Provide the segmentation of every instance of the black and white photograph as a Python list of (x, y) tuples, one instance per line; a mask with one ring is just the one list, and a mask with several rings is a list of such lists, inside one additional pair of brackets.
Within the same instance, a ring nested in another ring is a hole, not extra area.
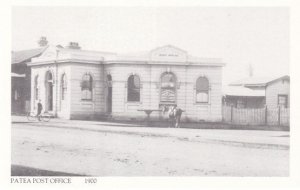
[(290, 133), (289, 9), (285, 7), (89, 7), (13, 6), (12, 10), (11, 85), (11, 176), (137, 176), (180, 176), (249, 177), (289, 177)]
[(300, 4), (293, 1), (284, 2), (280, 0), (244, 1), (229, 0), (225, 1), (188, 0), (134, 1), (121, 2), (117, 0), (106, 1), (62, 0), (50, 0), (33, 1), (8, 0), (0, 6), (0, 56), (1, 60), (0, 77), (1, 85), (0, 112), (1, 136), (0, 189), (31, 189), (243, 189), (295, 189), (300, 186), (299, 161), (300, 157), (298, 120), (300, 107), (299, 96), (300, 24)]

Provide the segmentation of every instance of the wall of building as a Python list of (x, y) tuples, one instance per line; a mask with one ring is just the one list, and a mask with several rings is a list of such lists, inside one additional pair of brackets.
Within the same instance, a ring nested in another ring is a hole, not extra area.
[[(30, 96), (31, 88), (31, 70), (28, 66), (27, 68), (26, 62), (24, 62), (17, 64), (13, 64), (11, 65), (11, 69), (12, 73), (23, 74), (25, 74), (25, 77), (20, 78), (14, 77), (11, 78), (12, 89), (11, 97), (12, 109), (12, 113), (25, 113), (29, 111), (30, 111), (30, 104), (31, 94)], [(17, 93), (20, 97), (16, 99), (16, 98), (15, 94), (17, 90)]]
[[(47, 65), (43, 65), (30, 67), (32, 68), (31, 81), (31, 109), (32, 111), (36, 111), (39, 98), (40, 99), (43, 106), (43, 111), (47, 111), (46, 80), (47, 71), (52, 73), (53, 81), (53, 110), (49, 112), (61, 118), (64, 118), (69, 119), (70, 117), (70, 99), (71, 93), (69, 89), (69, 84), (71, 84), (69, 78), (70, 75), (71, 77), (71, 73), (70, 66), (67, 64), (51, 64)], [(61, 100), (61, 80), (62, 74), (66, 74), (68, 80), (67, 83), (68, 84), (66, 96), (65, 100)], [(38, 87), (39, 91), (38, 100), (36, 100), (35, 97), (35, 79), (37, 75), (38, 77)]]
[[(103, 70), (103, 66), (96, 64), (90, 64), (70, 63), (70, 71), (71, 75), (69, 81), (70, 85), (70, 94), (71, 92), (70, 101), (70, 113), (72, 119), (91, 119), (99, 117), (104, 114), (105, 114), (104, 89)], [(86, 73), (92, 75), (93, 81), (92, 100), (82, 100), (81, 91), (81, 82), (83, 77)]]
[[(57, 96), (58, 101), (54, 103), (56, 104), (57, 102), (57, 113), (58, 117), (68, 119), (72, 118), (71, 117), (71, 99), (72, 95), (71, 88), (71, 80), (70, 80), (72, 76), (71, 67), (71, 65), (67, 64), (59, 64), (58, 67), (58, 86), (57, 91), (58, 89)], [(67, 84), (67, 88), (66, 92), (65, 97), (66, 98), (62, 99), (62, 79), (63, 75), (66, 75)]]
[[(36, 109), (37, 102), (34, 98), (34, 80), (36, 75), (39, 75), (39, 86), (40, 98), (44, 106), (46, 106), (46, 84), (45, 86), (46, 73), (50, 71), (53, 75), (54, 82), (53, 89), (53, 102), (54, 108), (53, 113), (57, 113), (58, 117), (70, 119), (85, 119), (100, 118), (107, 113), (107, 83), (106, 78), (108, 74), (112, 76), (112, 117), (116, 119), (145, 120), (146, 114), (138, 109), (149, 109), (160, 110), (160, 95), (161, 75), (166, 72), (171, 72), (177, 77), (176, 100), (178, 107), (184, 110), (182, 119), (186, 121), (221, 121), (222, 117), (222, 104), (221, 99), (222, 91), (221, 86), (222, 76), (221, 67), (195, 66), (173, 65), (168, 64), (150, 65), (145, 64), (139, 65), (116, 64), (102, 65), (98, 64), (64, 63), (57, 64), (38, 66), (33, 66), (32, 70), (31, 85), (32, 83), (31, 94), (32, 109)], [(133, 74), (139, 76), (141, 84), (140, 95), (140, 102), (127, 102), (127, 83), (128, 77)], [(196, 80), (201, 76), (205, 76), (209, 81), (209, 103), (196, 103)], [(86, 73), (91, 75), (93, 79), (93, 89), (92, 100), (82, 100), (81, 91), (81, 84), (83, 77)], [(67, 95), (65, 100), (61, 100), (61, 78), (64, 73), (67, 77)], [(169, 115), (155, 110), (151, 115), (152, 119), (160, 120), (167, 119)]]
[[(188, 66), (167, 64), (163, 65), (135, 65), (113, 64), (105, 66), (106, 74), (112, 75), (113, 87), (113, 97), (112, 116), (117, 118), (142, 119), (146, 117), (146, 113), (136, 110), (141, 109), (152, 109), (156, 110), (159, 109), (160, 99), (160, 79), (162, 74), (168, 71), (173, 73), (177, 77), (176, 102), (178, 106), (185, 111), (182, 116), (182, 119), (188, 121), (221, 121), (222, 115), (221, 109), (222, 104), (221, 99), (221, 80), (222, 78), (221, 67)], [(128, 77), (133, 74), (139, 75), (142, 84), (141, 91), (141, 102), (127, 102), (127, 83)], [(209, 103), (196, 103), (196, 89), (195, 89), (197, 77), (204, 76), (208, 78), (210, 87), (209, 96)], [(162, 119), (167, 119), (167, 114), (163, 115), (161, 112), (155, 111), (151, 114), (151, 118)]]
[(278, 107), (278, 95), (288, 95), (288, 106), (289, 108), (290, 98), (290, 84), (289, 80), (285, 80), (287, 79), (283, 80), (279, 80), (268, 85), (267, 84), (266, 91), (266, 104), (268, 108), (273, 109)]
[[(186, 81), (187, 83), (185, 92), (181, 91), (181, 102), (186, 96), (186, 108), (187, 114), (186, 116), (190, 119), (194, 121), (222, 121), (222, 71), (221, 67), (200, 67), (192, 66), (188, 67), (185, 73), (186, 77)], [(206, 77), (209, 81), (209, 103), (196, 103), (196, 79), (201, 76)]]
[(25, 93), (26, 95), (26, 90), (25, 85), (26, 87), (25, 81), (25, 77), (11, 77), (11, 113), (15, 114), (26, 113), (26, 99)]
[[(134, 66), (130, 65), (118, 64), (114, 64), (110, 65), (105, 65), (105, 76), (111, 75), (112, 79), (112, 116), (116, 118), (123, 119), (141, 120), (144, 119), (145, 115), (143, 112), (136, 110), (141, 109), (149, 109), (149, 89), (150, 73), (149, 66), (145, 65)], [(127, 102), (127, 83), (128, 77), (133, 74), (139, 75), (142, 86), (140, 90), (140, 102)], [(107, 88), (105, 90), (107, 93)], [(104, 98), (107, 100), (107, 97)]]

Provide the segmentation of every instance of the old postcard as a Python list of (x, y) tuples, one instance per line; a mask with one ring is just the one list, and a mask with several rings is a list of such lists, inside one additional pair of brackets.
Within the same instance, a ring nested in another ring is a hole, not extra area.
[(10, 71), (7, 79), (10, 83), (9, 95), (10, 119), (10, 166), (9, 184), (15, 188), (42, 185), (52, 188), (59, 186), (85, 185), (87, 189), (92, 185), (101, 186), (106, 182), (122, 184), (117, 177), (130, 177), (127, 182), (141, 184), (137, 177), (147, 180), (166, 179), (167, 188), (184, 188), (180, 185), (172, 187), (172, 181), (182, 180), (182, 184), (188, 184), (190, 179), (204, 180), (204, 185), (226, 188), (213, 182), (231, 180), (239, 185), (251, 177), (252, 181), (266, 179), (265, 184), (272, 177), (281, 177), (278, 182), (286, 183), (290, 180), (295, 180), (293, 156), (290, 129), (297, 126), (292, 126), (293, 105), (291, 81), (292, 27), (292, 7), (287, 5), (275, 6), (231, 6), (176, 5), (126, 6), (121, 4), (117, 6), (86, 5), (78, 6), (60, 6), (55, 4), (28, 6), (20, 4), (11, 4), (11, 37), (10, 62), (3, 62)]

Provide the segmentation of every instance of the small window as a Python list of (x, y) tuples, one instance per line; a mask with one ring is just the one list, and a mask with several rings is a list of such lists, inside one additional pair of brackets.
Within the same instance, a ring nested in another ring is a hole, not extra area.
[(84, 100), (92, 100), (92, 96), (93, 84), (93, 80), (90, 74), (85, 74), (83, 77), (81, 84), (81, 99)]
[(131, 75), (128, 79), (127, 86), (128, 90), (127, 97), (128, 102), (139, 102), (140, 100), (140, 78), (136, 75)]
[(280, 107), (287, 108), (288, 102), (287, 98), (288, 100), (288, 95), (278, 95), (278, 106)]
[(196, 82), (196, 102), (199, 103), (208, 103), (209, 97), (209, 83), (207, 78), (205, 77), (199, 77)]
[(61, 99), (64, 100), (65, 100), (67, 91), (67, 81), (66, 74), (63, 74), (61, 80)]

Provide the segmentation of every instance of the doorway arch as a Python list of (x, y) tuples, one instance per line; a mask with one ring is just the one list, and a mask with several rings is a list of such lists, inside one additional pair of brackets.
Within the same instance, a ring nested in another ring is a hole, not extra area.
[(177, 90), (176, 91), (177, 85), (177, 78), (175, 74), (171, 72), (166, 72), (162, 74), (160, 80), (161, 83), (160, 88), (160, 103), (165, 104), (176, 104)]

